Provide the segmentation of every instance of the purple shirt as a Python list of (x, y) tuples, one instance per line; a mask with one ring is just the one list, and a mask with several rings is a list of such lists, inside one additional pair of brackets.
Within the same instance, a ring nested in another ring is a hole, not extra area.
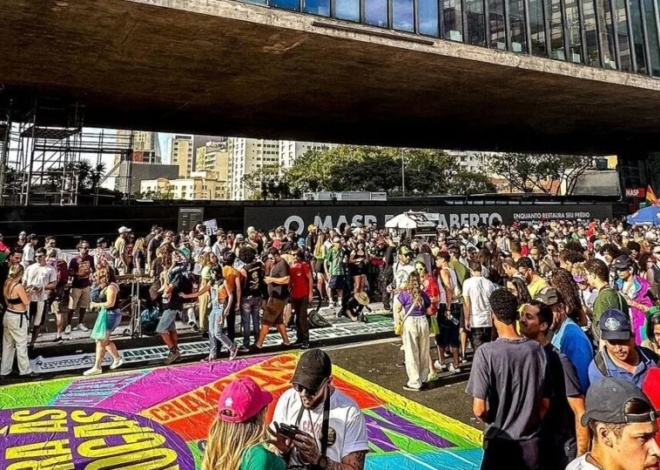
[(72, 284), (72, 288), (85, 288), (91, 285), (91, 275), (94, 271), (94, 258), (90, 255), (86, 255), (85, 257), (78, 255), (71, 260), (69, 266), (69, 270), (73, 279)]
[[(426, 311), (431, 305), (431, 300), (425, 292), (421, 291), (420, 293), (423, 301), (423, 305), (415, 305), (412, 310), (409, 316), (424, 316)], [(406, 291), (404, 291), (398, 294), (398, 300), (403, 307), (403, 315), (406, 315), (409, 311), (413, 301), (411, 294)]]

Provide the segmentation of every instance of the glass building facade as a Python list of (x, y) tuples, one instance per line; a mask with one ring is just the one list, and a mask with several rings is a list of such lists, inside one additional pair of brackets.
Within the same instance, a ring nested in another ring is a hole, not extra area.
[(244, 0), (249, 2), (382, 28), (522, 54), (526, 54), (591, 66), (660, 77), (660, 14), (657, 0)]

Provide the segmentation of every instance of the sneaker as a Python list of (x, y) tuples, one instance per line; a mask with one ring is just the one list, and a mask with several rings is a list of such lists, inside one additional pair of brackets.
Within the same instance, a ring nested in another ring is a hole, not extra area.
[(406, 384), (403, 388), (404, 390), (414, 392), (420, 392), (421, 390), (421, 386), (420, 388), (410, 387), (407, 385)]
[(111, 370), (114, 370), (120, 367), (124, 364), (124, 362), (122, 358), (118, 358), (120, 359), (115, 360), (110, 367)]
[(54, 343), (58, 343), (59, 344), (63, 342), (63, 338), (59, 335), (58, 334), (54, 340)]
[(444, 371), (445, 365), (438, 361), (437, 359), (434, 363), (434, 367), (436, 370), (441, 372)]
[(72, 330), (72, 329), (71, 325), (67, 325), (65, 329), (65, 330), (64, 334), (69, 335), (71, 334)]
[(84, 376), (94, 376), (102, 374), (102, 369), (94, 367), (88, 370), (83, 373)]
[(451, 364), (450, 364), (448, 369), (450, 373), (455, 374), (457, 374), (461, 372), (460, 367), (455, 367), (453, 363)]
[(300, 347), (302, 350), (306, 350), (310, 348), (310, 344), (307, 342), (303, 342), (305, 343), (302, 343)]
[(431, 382), (439, 379), (440, 378), (438, 374), (434, 372), (430, 372), (428, 376), (428, 382)]
[(444, 358), (451, 358), (452, 356), (451, 352), (445, 351), (444, 356)]
[(181, 354), (178, 350), (170, 351), (170, 352), (168, 356), (163, 362), (164, 365), (169, 365), (173, 363), (175, 361), (180, 358)]
[(328, 307), (332, 309), (333, 308), (335, 308), (335, 303), (333, 301), (329, 301), (328, 306)]
[(230, 349), (229, 354), (229, 358), (230, 360), (234, 360), (238, 354), (239, 348), (237, 344), (234, 344)]
[(461, 363), (467, 363), (468, 361), (467, 362), (467, 357), (465, 355), (461, 355), (460, 360)]
[(84, 332), (88, 332), (89, 330), (84, 324), (80, 324), (76, 327), (76, 331), (77, 330)]
[(251, 350), (249, 348), (242, 345), (238, 347), (238, 353), (247, 353)]

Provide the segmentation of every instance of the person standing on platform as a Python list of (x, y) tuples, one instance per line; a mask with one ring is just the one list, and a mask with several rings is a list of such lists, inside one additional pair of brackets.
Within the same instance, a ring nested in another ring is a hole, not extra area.
[(271, 326), (275, 326), (282, 337), (283, 344), (286, 348), (290, 345), (284, 321), (284, 310), (289, 299), (290, 267), (280, 254), (280, 251), (276, 248), (270, 248), (267, 260), (273, 264), (268, 276), (263, 279), (268, 286), (269, 297), (265, 306), (259, 338), (253, 349), (258, 352), (262, 347)]
[(292, 309), (295, 315), (297, 339), (295, 345), (305, 349), (309, 349), (309, 338), (308, 309), (313, 301), (313, 280), (310, 266), (304, 260), (305, 256), (303, 250), (298, 250), (295, 255), (295, 262), (290, 268), (290, 277), (291, 299)]
[(69, 305), (65, 335), (71, 334), (72, 328), (73, 317), (76, 311), (78, 311), (79, 320), (76, 329), (83, 332), (87, 332), (88, 328), (84, 325), (84, 318), (91, 301), (90, 291), (91, 287), (91, 278), (95, 270), (95, 264), (94, 257), (88, 253), (90, 248), (88, 241), (82, 240), (78, 246), (78, 255), (71, 259), (69, 266), (69, 274), (72, 279), (72, 284), (69, 299)]
[(28, 348), (33, 349), (37, 339), (47, 310), (47, 301), (49, 297), (49, 292), (57, 287), (57, 273), (53, 268), (47, 265), (46, 258), (47, 254), (45, 248), (38, 248), (35, 253), (37, 262), (31, 265), (25, 270), (24, 277), (24, 283), (27, 292), (30, 296), (30, 300), (29, 313), (32, 326), (32, 337)]

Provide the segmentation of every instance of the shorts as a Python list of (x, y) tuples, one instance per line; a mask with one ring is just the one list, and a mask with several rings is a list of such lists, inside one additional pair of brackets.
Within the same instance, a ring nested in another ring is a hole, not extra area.
[(112, 310), (107, 311), (106, 328), (107, 332), (112, 332), (118, 327), (122, 320), (122, 316), (120, 311), (118, 309)]
[(262, 321), (262, 325), (271, 326), (283, 324), (284, 310), (288, 302), (288, 299), (277, 299), (272, 297), (268, 299), (268, 300), (264, 309)]
[(342, 290), (346, 288), (346, 277), (343, 275), (333, 275), (330, 277), (329, 284), (329, 288), (332, 289), (338, 290)]
[(325, 274), (325, 267), (324, 262), (323, 260), (319, 260), (317, 259), (314, 266), (314, 269), (316, 273), (323, 275)]
[(165, 334), (171, 331), (176, 331), (176, 320), (177, 314), (181, 313), (180, 311), (167, 309), (163, 313), (160, 319), (156, 329), (156, 333), (161, 334)]
[(436, 345), (441, 348), (451, 347), (452, 348), (456, 348), (460, 347), (459, 330), (458, 326), (453, 325), (450, 327), (445, 327), (443, 326), (439, 328), (440, 333), (435, 336)]
[(90, 304), (91, 298), (90, 291), (90, 287), (83, 288), (72, 288), (70, 293), (69, 300), (69, 310), (84, 309), (88, 309)]

